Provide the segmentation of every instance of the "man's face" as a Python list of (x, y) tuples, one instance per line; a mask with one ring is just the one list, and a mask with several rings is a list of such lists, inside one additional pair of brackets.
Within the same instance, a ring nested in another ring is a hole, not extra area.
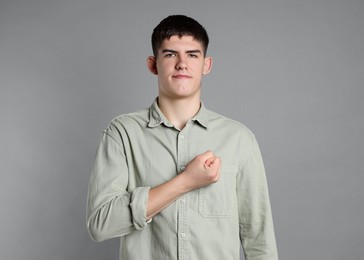
[(202, 75), (209, 73), (212, 63), (211, 58), (206, 58), (204, 55), (204, 51), (202, 45), (191, 36), (184, 36), (180, 38), (177, 36), (173, 36), (169, 39), (163, 41), (157, 57), (148, 57), (148, 66), (151, 71), (158, 76), (159, 96), (170, 99), (179, 99), (195, 97), (200, 98), (200, 90)]

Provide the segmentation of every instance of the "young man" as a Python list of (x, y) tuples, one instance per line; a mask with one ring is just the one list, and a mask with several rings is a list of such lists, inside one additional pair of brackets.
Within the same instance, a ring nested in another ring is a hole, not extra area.
[(115, 118), (106, 129), (102, 135), (90, 181), (87, 214), (87, 226), (91, 237), (98, 242), (115, 237), (121, 237), (120, 252), (120, 259), (150, 260), (180, 260), (184, 259), (207, 260), (238, 260), (241, 242), (247, 260), (278, 260), (265, 172), (258, 145), (253, 134), (243, 125), (206, 109), (200, 100), (202, 76), (210, 72), (213, 60), (206, 55), (209, 40), (205, 30), (197, 21), (185, 16), (177, 15), (167, 17), (153, 30), (152, 41), (154, 56), (148, 57), (147, 64), (150, 71), (158, 77), (159, 95), (150, 108)]

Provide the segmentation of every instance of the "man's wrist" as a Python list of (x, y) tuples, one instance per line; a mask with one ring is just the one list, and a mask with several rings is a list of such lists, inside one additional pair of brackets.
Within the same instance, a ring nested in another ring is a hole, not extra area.
[(182, 171), (180, 174), (175, 177), (176, 184), (181, 194), (179, 195), (182, 195), (192, 190), (193, 190), (192, 184), (185, 172), (186, 171)]

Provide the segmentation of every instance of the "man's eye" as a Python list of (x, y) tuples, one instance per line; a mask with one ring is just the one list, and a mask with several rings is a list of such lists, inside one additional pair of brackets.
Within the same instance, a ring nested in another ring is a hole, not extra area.
[(195, 54), (190, 53), (192, 54), (189, 54), (189, 56), (193, 58), (197, 58), (199, 56)]
[(174, 53), (169, 53), (165, 54), (165, 57), (174, 57), (177, 55)]

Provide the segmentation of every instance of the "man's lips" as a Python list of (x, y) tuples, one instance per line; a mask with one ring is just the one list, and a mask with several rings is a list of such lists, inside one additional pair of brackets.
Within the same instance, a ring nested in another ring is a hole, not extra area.
[(180, 79), (188, 79), (192, 77), (188, 75), (178, 74), (177, 75), (173, 75), (173, 78)]

